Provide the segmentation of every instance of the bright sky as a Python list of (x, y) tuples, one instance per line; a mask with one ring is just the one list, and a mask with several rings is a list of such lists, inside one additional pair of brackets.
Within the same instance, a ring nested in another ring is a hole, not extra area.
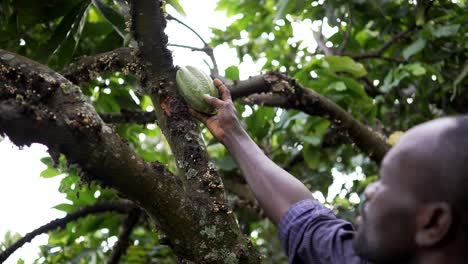
[[(9, 230), (23, 235), (56, 218), (63, 217), (63, 213), (51, 208), (65, 201), (65, 197), (58, 192), (58, 188), (61, 178), (60, 176), (50, 179), (39, 178), (39, 173), (47, 167), (40, 162), (40, 158), (47, 156), (46, 147), (36, 144), (19, 150), (8, 139), (4, 139), (0, 144), (0, 241), (3, 241), (4, 234)], [(211, 36), (210, 27), (224, 28), (232, 22), (233, 18), (227, 19), (223, 13), (214, 12), (217, 0), (179, 0), (187, 13), (186, 17), (178, 16), (174, 10), (169, 8), (169, 13), (173, 14), (196, 30), (207, 42)], [(248, 56), (240, 66), (234, 49), (230, 49), (225, 45), (221, 45), (214, 50), (221, 74), (225, 73), (224, 69), (232, 65), (239, 65), (241, 79), (258, 74), (261, 69), (261, 63), (255, 64)], [(168, 25), (166, 32), (169, 36), (169, 43), (201, 47), (203, 43), (191, 32), (172, 20)], [(178, 48), (172, 48), (174, 52), (174, 63), (178, 65), (193, 65), (205, 69), (208, 73), (208, 68), (202, 60), (212, 63), (204, 53)], [(33, 243), (27, 244), (15, 252), (5, 263), (9, 264), (16, 263), (19, 258), (25, 259), (30, 264), (39, 251), (38, 246), (47, 243), (47, 235), (42, 235), (33, 240)], [(316, 44), (312, 37), (311, 28), (316, 29), (317, 25), (308, 20), (300, 24), (293, 24), (295, 40), (300, 39), (304, 41), (311, 51), (315, 49)], [(333, 33), (335, 29), (324, 27), (324, 31), (326, 38)], [(335, 188), (341, 188), (342, 184)]]

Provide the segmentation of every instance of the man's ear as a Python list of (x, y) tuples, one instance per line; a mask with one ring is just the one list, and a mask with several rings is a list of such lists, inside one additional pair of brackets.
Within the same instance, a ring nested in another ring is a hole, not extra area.
[(453, 214), (451, 206), (445, 202), (438, 202), (436, 203), (432, 203), (425, 205), (421, 208), (419, 210), (417, 217), (417, 227), (415, 241), (418, 246), (424, 247), (428, 247), (433, 246), (437, 244), (446, 237), (450, 230), (453, 224)]

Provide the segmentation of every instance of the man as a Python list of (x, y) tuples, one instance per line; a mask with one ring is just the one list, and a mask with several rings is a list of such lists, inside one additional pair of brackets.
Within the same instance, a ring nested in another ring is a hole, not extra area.
[(336, 218), (330, 211), (314, 200), (309, 190), (299, 181), (270, 160), (247, 134), (238, 121), (229, 90), (218, 80), (213, 81), (220, 91), (222, 100), (205, 95), (205, 101), (217, 109), (217, 115), (210, 116), (190, 110), (192, 114), (205, 124), (214, 136), (225, 145), (239, 166), (260, 205), (272, 221), (278, 225), (281, 240), (291, 263), (371, 263), (404, 263), (427, 264), (468, 263), (466, 245), (468, 234), (468, 208), (464, 208), (468, 201), (468, 195), (464, 192), (468, 185), (468, 176), (465, 168), (468, 163), (468, 117), (443, 118), (420, 125), (408, 131), (395, 147), (391, 149), (382, 162), (380, 170), (380, 180), (368, 186), (365, 192), (366, 200), (362, 206), (361, 215), (358, 219), (358, 230), (355, 234), (350, 223)]

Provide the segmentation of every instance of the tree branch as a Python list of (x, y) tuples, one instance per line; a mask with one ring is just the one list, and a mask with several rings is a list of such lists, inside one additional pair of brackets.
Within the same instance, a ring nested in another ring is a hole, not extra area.
[(329, 56), (334, 54), (333, 50), (327, 47), (325, 41), (324, 36), (322, 33), (322, 27), (321, 25), (319, 31), (315, 31), (313, 32), (314, 38), (315, 39), (318, 46), (318, 48), (322, 50), (326, 56)]
[(343, 53), (346, 48), (349, 41), (351, 35), (353, 22), (352, 17), (352, 12), (349, 6), (348, 7), (348, 20), (346, 33), (344, 37), (343, 41), (340, 47), (337, 52), (340, 56)]
[(139, 208), (134, 208), (136, 209), (131, 210), (126, 218), (122, 224), (120, 234), (118, 240), (114, 246), (112, 254), (107, 263), (110, 264), (116, 264), (120, 263), (121, 258), (128, 248), (130, 244), (130, 237), (131, 233), (137, 224), (140, 217), (141, 211)]
[[(172, 56), (167, 47), (167, 37), (164, 31), (167, 23), (159, 0), (140, 0), (132, 2), (131, 10), (132, 20), (132, 32), (139, 44), (140, 60), (145, 66), (145, 75), (148, 80), (142, 80), (144, 89), (150, 96), (154, 104), (159, 126), (166, 138), (174, 155), (179, 170), (179, 175), (184, 185), (184, 192), (189, 196), (195, 210), (191, 212), (191, 223), (167, 226), (164, 230), (171, 241), (175, 252), (182, 260), (200, 263), (224, 263), (228, 254), (232, 262), (246, 263), (259, 263), (258, 253), (248, 242), (239, 230), (234, 217), (226, 203), (222, 181), (211, 162), (200, 134), (198, 124), (189, 113), (185, 102), (178, 92), (175, 78), (176, 70), (172, 61)], [(205, 231), (216, 227), (216, 232), (223, 233), (223, 236), (216, 235), (212, 236)]]
[(70, 80), (72, 82), (78, 85), (82, 83), (86, 83), (98, 77), (100, 74), (105, 72), (120, 71), (127, 75), (128, 74), (139, 74), (141, 71), (140, 67), (137, 62), (136, 49), (128, 48), (119, 48), (112, 51), (90, 56), (86, 56), (79, 59), (75, 62), (65, 67), (62, 72), (63, 76)]
[(386, 42), (380, 47), (376, 50), (360, 54), (344, 54), (342, 55), (348, 56), (356, 60), (359, 60), (373, 58), (378, 58), (391, 61), (398, 62), (405, 62), (405, 60), (400, 58), (386, 57), (382, 56), (383, 53), (390, 47), (402, 39), (421, 29), (421, 27), (416, 27), (399, 33)]
[[(245, 103), (279, 107), (287, 109), (297, 109), (311, 115), (320, 116), (331, 121), (334, 126), (346, 132), (356, 145), (360, 149), (379, 164), (390, 147), (386, 142), (384, 136), (361, 123), (334, 102), (308, 88), (305, 88), (294, 79), (281, 73), (273, 72), (254, 77), (246, 81), (239, 81), (229, 87), (231, 91), (233, 99), (239, 98), (247, 95), (250, 91), (251, 95), (240, 100)], [(261, 91), (270, 91), (267, 93), (256, 93)], [(251, 79), (257, 80), (254, 83)], [(263, 82), (259, 79), (263, 77)], [(239, 89), (239, 93), (237, 87), (242, 87)]]
[[(183, 259), (194, 259), (198, 251), (199, 259), (204, 259), (207, 254), (218, 247), (228, 237), (227, 244), (223, 244), (223, 250), (235, 253), (234, 248), (241, 248), (243, 253), (238, 258), (242, 260), (249, 252), (245, 238), (235, 232), (235, 220), (225, 205), (210, 197), (205, 200), (193, 198), (183, 187), (179, 178), (174, 175), (158, 162), (147, 163), (130, 148), (112, 129), (104, 123), (81, 92), (80, 88), (72, 84), (62, 76), (46, 67), (16, 54), (0, 50), (0, 134), (6, 133), (16, 145), (27, 145), (36, 142), (46, 145), (52, 153), (64, 153), (69, 164), (80, 164), (83, 180), (95, 179), (114, 188), (143, 208), (166, 234), (173, 240), (176, 253)], [(201, 160), (200, 148), (193, 148), (194, 141), (188, 143), (184, 133), (178, 139), (183, 146), (190, 147), (184, 151), (191, 168), (202, 165), (207, 167), (196, 180), (200, 180), (203, 185), (202, 194), (211, 193), (224, 193), (215, 178), (216, 174), (213, 167), (208, 167), (208, 158)], [(199, 232), (211, 226), (216, 226), (216, 230), (225, 234), (217, 239), (208, 238)], [(217, 259), (209, 262), (206, 258), (206, 263), (219, 263)], [(203, 241), (207, 248), (199, 247)], [(226, 224), (221, 225), (216, 220)]]
[(27, 234), (23, 237), (14, 243), (4, 251), (0, 253), (0, 263), (3, 263), (8, 257), (25, 244), (29, 242), (37, 236), (41, 234), (46, 233), (53, 230), (58, 229), (64, 228), (68, 223), (91, 214), (95, 214), (107, 212), (115, 212), (125, 214), (130, 212), (135, 206), (132, 202), (123, 200), (121, 201), (117, 201), (103, 202), (82, 208), (73, 213), (69, 214), (63, 218), (57, 219), (50, 222)]
[(199, 33), (185, 23), (173, 16), (169, 14), (166, 14), (166, 19), (170, 20), (174, 20), (175, 21), (182, 25), (194, 33), (202, 42), (204, 46), (208, 46), (208, 44)]
[(155, 123), (157, 119), (156, 114), (153, 112), (148, 112), (137, 110), (132, 110), (122, 109), (120, 113), (101, 113), (99, 114), (103, 121), (107, 123), (131, 123), (142, 124)]

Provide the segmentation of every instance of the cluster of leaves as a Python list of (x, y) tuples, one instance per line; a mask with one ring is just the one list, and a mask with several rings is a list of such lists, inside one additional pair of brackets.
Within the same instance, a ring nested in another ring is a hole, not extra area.
[[(211, 41), (213, 47), (226, 43), (235, 48), (241, 62), (247, 55), (255, 61), (264, 61), (263, 69), (280, 71), (294, 77), (302, 84), (331, 99), (359, 120), (388, 135), (394, 131), (404, 131), (418, 123), (444, 115), (466, 112), (468, 104), (467, 81), (468, 69), (467, 22), (466, 1), (411, 1), (391, 0), (361, 1), (266, 0), (252, 1), (219, 0), (217, 9), (235, 18), (234, 22), (224, 30), (213, 28), (214, 36)], [(343, 133), (337, 126), (322, 118), (310, 116), (299, 111), (257, 106), (248, 106), (235, 103), (243, 125), (270, 158), (297, 177), (313, 191), (319, 191), (340, 216), (350, 219), (354, 219), (356, 204), (351, 198), (354, 194), (359, 195), (368, 183), (376, 179), (377, 167), (351, 144), (342, 144)], [(129, 13), (126, 0), (2, 0), (0, 11), (0, 46), (46, 64), (59, 71), (73, 59), (82, 55), (90, 55), (132, 45), (132, 39), (124, 22)], [(124, 216), (112, 213), (89, 216), (68, 224), (65, 229), (49, 233), (49, 244), (41, 247), (39, 263), (102, 263), (109, 257)], [(99, 113), (119, 112), (123, 109), (150, 111), (154, 108), (149, 98), (141, 93), (134, 78), (117, 72), (103, 75), (81, 88)], [(82, 183), (76, 168), (67, 165), (63, 156), (55, 166), (49, 157), (42, 160), (48, 167), (41, 175), (45, 177), (63, 177), (59, 191), (66, 195), (67, 203), (57, 205), (55, 209), (70, 213), (83, 206), (118, 198), (115, 192), (92, 183)], [(170, 148), (156, 125), (118, 124), (113, 127), (146, 161), (158, 161), (176, 171)], [(147, 263), (156, 260), (160, 263), (174, 263), (174, 257), (166, 246), (159, 245), (159, 235), (143, 218), (131, 235), (132, 245), (121, 263)], [(268, 263), (284, 263), (285, 259), (276, 236), (275, 227), (268, 221), (257, 217), (249, 218), (239, 209), (237, 213), (244, 232), (249, 235)], [(222, 173), (241, 174), (226, 150), (204, 128), (203, 133), (210, 155)], [(311, 37), (321, 26), (332, 29), (324, 42), (333, 55), (327, 56), (305, 37), (300, 35), (298, 29), (307, 29)], [(331, 187), (334, 183), (332, 171), (349, 175), (349, 183), (338, 186), (338, 194)], [(410, 31), (376, 56), (360, 59), (358, 55), (367, 54), (377, 51), (397, 35), (406, 31)], [(235, 65), (226, 69), (225, 76), (235, 81), (243, 69)], [(166, 1), (183, 15), (184, 10), (177, 0)], [(0, 247), (7, 247), (16, 237), (9, 235)], [(334, 144), (329, 138), (339, 138)]]

